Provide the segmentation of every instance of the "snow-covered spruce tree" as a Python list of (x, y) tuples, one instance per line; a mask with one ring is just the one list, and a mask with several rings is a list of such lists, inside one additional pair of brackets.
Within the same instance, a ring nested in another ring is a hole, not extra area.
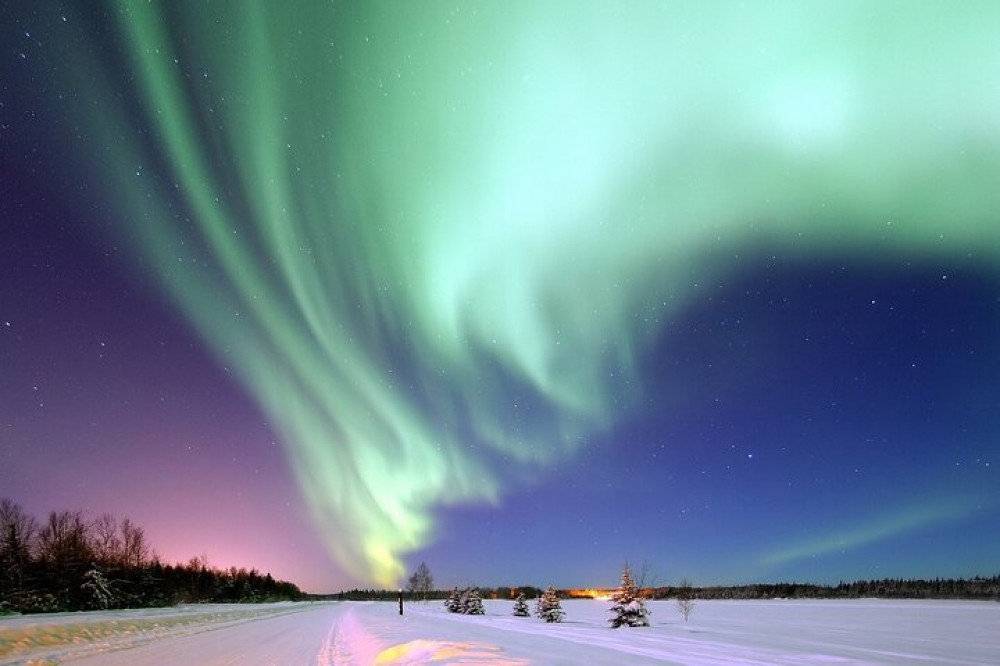
[(512, 614), (517, 617), (526, 617), (530, 616), (530, 610), (525, 600), (525, 596), (522, 592), (515, 600)]
[(461, 608), (462, 596), (457, 587), (455, 587), (449, 597), (445, 600), (444, 604), (447, 610), (452, 613), (457, 613), (461, 612)]
[(477, 615), (484, 615), (485, 612), (482, 600), (478, 588), (473, 587), (467, 589), (463, 594), (464, 602), (462, 612), (466, 614)]
[(115, 594), (111, 584), (103, 573), (95, 565), (84, 574), (85, 582), (80, 586), (90, 597), (88, 601), (91, 607), (95, 609), (106, 610), (114, 604), (115, 600)]
[(538, 617), (550, 623), (556, 623), (561, 622), (565, 614), (561, 607), (560, 601), (554, 588), (550, 585), (539, 599), (536, 608), (536, 613)]
[(649, 626), (649, 611), (645, 608), (643, 600), (638, 596), (638, 591), (634, 582), (628, 564), (623, 567), (620, 587), (611, 595), (612, 604), (610, 611), (613, 615), (610, 621), (612, 627), (617, 628), (622, 626), (637, 627)]

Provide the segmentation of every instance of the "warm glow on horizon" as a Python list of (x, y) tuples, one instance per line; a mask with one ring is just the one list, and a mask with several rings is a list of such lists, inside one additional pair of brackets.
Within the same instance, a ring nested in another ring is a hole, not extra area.
[(586, 589), (577, 589), (567, 590), (567, 595), (571, 598), (585, 598), (601, 600), (608, 600), (610, 592), (606, 590), (588, 588)]

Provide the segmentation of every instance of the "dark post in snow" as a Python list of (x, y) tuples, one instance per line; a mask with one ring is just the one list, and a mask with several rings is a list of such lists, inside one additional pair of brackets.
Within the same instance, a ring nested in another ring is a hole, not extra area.
[(402, 589), (399, 589), (398, 604), (399, 602), (399, 614), (403, 616), (403, 596)]

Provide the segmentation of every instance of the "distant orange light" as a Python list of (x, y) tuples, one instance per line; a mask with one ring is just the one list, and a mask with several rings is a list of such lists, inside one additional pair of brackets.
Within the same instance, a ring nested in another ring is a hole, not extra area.
[(574, 589), (567, 591), (567, 595), (571, 598), (579, 598), (602, 599), (608, 598), (609, 592), (605, 590), (593, 589)]

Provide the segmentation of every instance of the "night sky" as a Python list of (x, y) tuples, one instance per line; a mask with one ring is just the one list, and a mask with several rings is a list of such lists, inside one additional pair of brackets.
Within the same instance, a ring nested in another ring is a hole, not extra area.
[(1000, 10), (995, 3), (325, 2), (14, 2), (0, 6), (0, 491), (37, 517), (64, 508), (133, 518), (167, 563), (205, 555), (214, 566), (253, 566), (318, 593), (359, 586), (394, 586), (424, 560), (439, 584), (614, 586), (623, 561), (646, 565), (657, 582), (699, 584), (996, 575), (1000, 561)]

